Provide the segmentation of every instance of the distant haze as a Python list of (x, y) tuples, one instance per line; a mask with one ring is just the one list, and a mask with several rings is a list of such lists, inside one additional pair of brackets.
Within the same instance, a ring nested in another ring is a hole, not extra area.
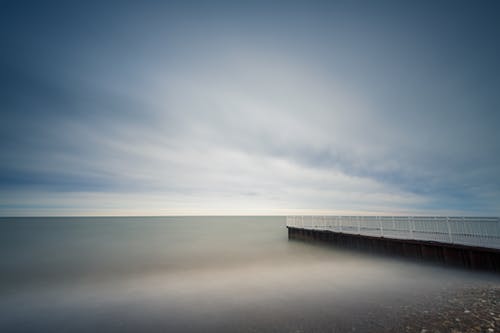
[(500, 2), (496, 1), (281, 1), (226, 1), (133, 2), (119, 1), (1, 1), (0, 12), (0, 215), (155, 215), (428, 214), (500, 215)]

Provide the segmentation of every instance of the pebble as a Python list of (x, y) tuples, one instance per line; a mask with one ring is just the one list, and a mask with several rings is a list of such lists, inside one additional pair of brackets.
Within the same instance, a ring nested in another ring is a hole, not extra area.
[[(425, 301), (413, 304), (409, 303), (401, 306), (399, 315), (400, 321), (387, 332), (396, 333), (404, 332), (411, 333), (463, 333), (467, 332), (472, 333), (489, 333), (500, 332), (496, 327), (500, 327), (500, 313), (496, 311), (500, 297), (500, 284), (492, 284), (492, 285), (476, 287), (474, 286), (465, 286), (461, 288), (451, 288), (443, 290), (440, 294), (429, 295)], [(435, 310), (429, 311), (430, 306)]]

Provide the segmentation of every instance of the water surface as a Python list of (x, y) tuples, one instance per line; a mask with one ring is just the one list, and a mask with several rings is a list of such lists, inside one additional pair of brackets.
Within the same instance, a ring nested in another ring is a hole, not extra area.
[(374, 329), (373, 314), (397, 312), (395, 309), (438, 292), (443, 288), (498, 283), (497, 277), (489, 274), (446, 268), (345, 250), (323, 245), (288, 240), (284, 217), (119, 217), (111, 218), (0, 218), (0, 331), (19, 332), (55, 331), (59, 332), (116, 331), (252, 332), (273, 331), (295, 332), (306, 331), (369, 331)]

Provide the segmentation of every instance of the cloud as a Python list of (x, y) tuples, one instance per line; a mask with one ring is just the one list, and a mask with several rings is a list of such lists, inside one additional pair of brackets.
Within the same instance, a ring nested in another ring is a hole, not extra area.
[[(396, 18), (383, 23), (355, 6), (340, 14), (330, 9), (323, 13), (313, 6), (303, 12), (292, 6), (276, 17), (234, 7), (204, 16), (194, 8), (171, 5), (174, 12), (144, 7), (136, 14), (124, 6), (111, 23), (96, 17), (96, 24), (104, 32), (94, 39), (81, 21), (62, 23), (40, 31), (37, 43), (27, 30), (18, 36), (24, 47), (41, 53), (33, 59), (15, 58), (21, 47), (3, 34), (4, 44), (13, 46), (1, 60), (2, 102), (0, 185), (0, 211), (1, 215), (141, 214), (152, 215), (201, 213), (284, 214), (292, 212), (415, 213), (499, 214), (500, 190), (500, 135), (494, 126), (499, 122), (498, 99), (491, 89), (479, 90), (469, 85), (470, 67), (483, 74), (473, 55), (464, 55), (459, 63), (470, 65), (463, 70), (440, 62), (449, 52), (436, 45), (433, 36), (424, 28), (415, 28)], [(405, 42), (408, 33), (426, 50), (406, 49), (393, 41)], [(47, 33), (67, 24), (67, 32)], [(488, 73), (483, 78), (498, 87)], [(451, 21), (461, 22), (462, 17), (457, 14)], [(34, 22), (44, 18), (32, 13)], [(490, 63), (491, 70), (496, 72), (496, 62)], [(482, 45), (484, 54), (493, 51)], [(89, 9), (83, 8), (83, 18)]]

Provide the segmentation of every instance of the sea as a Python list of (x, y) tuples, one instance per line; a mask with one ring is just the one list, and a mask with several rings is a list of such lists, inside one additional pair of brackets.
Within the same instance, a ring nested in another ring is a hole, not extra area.
[(289, 240), (284, 217), (74, 217), (0, 218), (0, 332), (376, 332), (398, 318), (398, 309), (418, 302), (425, 304), (426, 298), (446, 288), (460, 288), (464, 286), (498, 284), (498, 277), (485, 272), (470, 271), (345, 249), (326, 244)]

